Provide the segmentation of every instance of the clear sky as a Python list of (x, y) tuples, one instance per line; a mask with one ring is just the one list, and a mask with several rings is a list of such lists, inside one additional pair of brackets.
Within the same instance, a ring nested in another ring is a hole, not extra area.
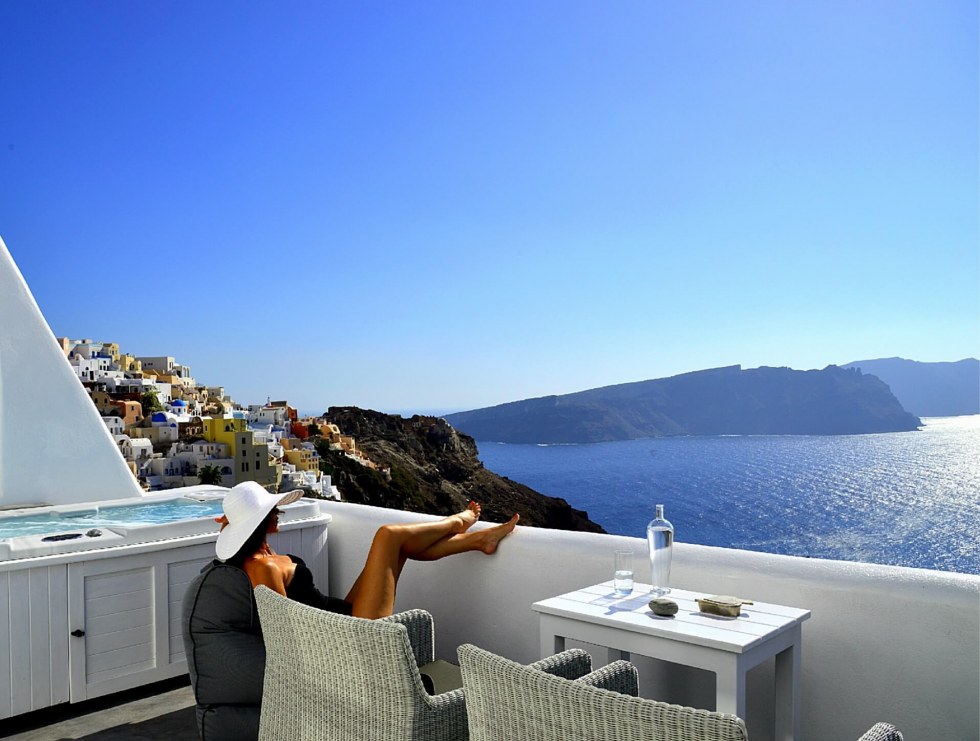
[(126, 353), (176, 356), (202, 383), (221, 384), (242, 404), (285, 398), (306, 413), (346, 403), (386, 411), (452, 411), (731, 364), (816, 368), (882, 356), (940, 362), (980, 356), (980, 190), (978, 186), (978, 7), (972, 1), (636, 2), (115, 2), (0, 2), (0, 232), (56, 335), (119, 342)]

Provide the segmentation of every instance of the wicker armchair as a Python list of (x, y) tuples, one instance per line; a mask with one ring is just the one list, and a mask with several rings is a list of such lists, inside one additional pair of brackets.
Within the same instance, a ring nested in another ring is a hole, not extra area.
[(255, 591), (266, 649), (266, 663), (259, 738), (266, 741), (346, 741), (365, 738), (380, 741), (433, 740), (460, 741), (468, 738), (463, 689), (458, 689), (430, 697), (424, 689), (418, 667), (431, 661), (434, 654), (432, 615), (417, 609), (378, 620), (367, 620), (326, 612), (285, 598), (261, 585)]
[[(737, 716), (680, 706), (637, 697), (637, 673), (633, 665), (620, 660), (587, 675), (589, 660), (587, 653), (572, 671), (556, 672), (548, 664), (575, 649), (526, 667), (471, 645), (462, 645), (458, 650), (467, 702), (470, 741), (497, 741), (504, 739), (527, 741), (688, 741), (747, 741), (747, 732), (743, 721)], [(903, 741), (901, 733), (887, 723), (877, 723), (859, 741)]]
[(887, 723), (878, 722), (862, 736), (858, 741), (903, 741), (903, 736), (897, 728)]
[(635, 697), (636, 691), (636, 669), (626, 662), (615, 662), (607, 667), (620, 674), (624, 663), (629, 668), (632, 678), (631, 692), (623, 694), (594, 681), (571, 681), (539, 671), (535, 665), (524, 666), (470, 645), (462, 645), (458, 652), (469, 709), (469, 727), (471, 741), (495, 741), (499, 739), (520, 739), (530, 741), (597, 741), (601, 739), (616, 739), (620, 741), (747, 741), (744, 723), (735, 716), (682, 707)]

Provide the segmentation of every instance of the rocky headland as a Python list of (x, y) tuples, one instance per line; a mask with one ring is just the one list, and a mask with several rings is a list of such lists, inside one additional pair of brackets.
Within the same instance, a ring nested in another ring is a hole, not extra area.
[(605, 532), (600, 526), (589, 519), (587, 513), (573, 508), (563, 499), (546, 496), (528, 487), (485, 469), (478, 457), (477, 447), (473, 438), (454, 429), (445, 419), (418, 415), (407, 418), (354, 407), (331, 407), (323, 416), (357, 441), (357, 446), (378, 468), (371, 468), (330, 447), (324, 440), (316, 445), (321, 459), (321, 469), (330, 474), (346, 500), (357, 503), (442, 515), (461, 510), (470, 499), (481, 502), (485, 521), (503, 522), (516, 512), (521, 515), (521, 524), (567, 530)]
[(455, 428), (481, 441), (517, 443), (585, 443), (683, 435), (758, 435), (813, 434), (826, 435), (910, 431), (921, 427), (921, 421), (902, 407), (887, 385), (875, 376), (836, 366), (807, 371), (766, 367), (744, 370), (738, 365), (682, 374), (672, 377), (610, 386), (569, 394), (535, 398), (445, 416)]
[(859, 368), (863, 373), (875, 375), (887, 384), (905, 409), (919, 417), (936, 417), (980, 414), (980, 361), (973, 357), (954, 362), (922, 362), (894, 357), (881, 359), (855, 361), (842, 366), (846, 368)]

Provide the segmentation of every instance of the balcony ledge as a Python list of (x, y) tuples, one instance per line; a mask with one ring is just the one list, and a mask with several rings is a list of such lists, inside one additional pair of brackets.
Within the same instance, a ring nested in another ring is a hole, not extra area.
[[(980, 661), (980, 576), (788, 556), (678, 543), (676, 547), (670, 582), (677, 587), (712, 594), (728, 594), (812, 610), (812, 617), (802, 626), (803, 730), (805, 738), (857, 738), (879, 719), (895, 724), (909, 738), (980, 738)], [(470, 642), (523, 663), (539, 658), (537, 615), (530, 608), (534, 602), (611, 578), (613, 551), (627, 547), (639, 555), (646, 553), (645, 539), (519, 527), (492, 557), (472, 552), (433, 563), (407, 563), (399, 585), (396, 610), (423, 607), (435, 616), (438, 658), (454, 660), (457, 645)], [(423, 520), (429, 516), (347, 503), (323, 501), (319, 506), (333, 517), (328, 539), (331, 592), (343, 595), (355, 579), (378, 525)], [(705, 672), (634, 656), (641, 675), (641, 695), (711, 709), (714, 701), (714, 678)], [(749, 672), (747, 721), (752, 741), (763, 741), (772, 725), (771, 691), (772, 661)], [(649, 581), (640, 557), (637, 580)]]

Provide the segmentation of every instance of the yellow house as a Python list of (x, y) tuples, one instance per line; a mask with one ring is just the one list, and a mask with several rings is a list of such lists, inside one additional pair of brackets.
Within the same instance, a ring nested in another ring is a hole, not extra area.
[(118, 343), (112, 342), (107, 343), (102, 343), (102, 353), (107, 355), (111, 358), (114, 365), (117, 365), (120, 357), (120, 348)]
[(115, 399), (107, 392), (99, 390), (94, 390), (90, 392), (90, 397), (101, 415), (108, 415), (118, 410)]
[(320, 430), (320, 435), (324, 438), (332, 442), (338, 442), (341, 434), (339, 427), (335, 424), (327, 422), (323, 422), (318, 425)]
[(299, 470), (308, 471), (312, 471), (319, 475), (319, 456), (313, 451), (302, 448), (295, 448), (284, 451), (284, 457), (287, 462), (293, 465)]
[(136, 357), (129, 354), (120, 354), (117, 363), (119, 369), (125, 372), (142, 372), (142, 364)]
[(180, 387), (184, 382), (180, 376), (174, 374), (161, 371), (151, 371), (152, 374), (156, 376), (156, 381), (169, 384), (175, 387)]
[(267, 444), (254, 442), (254, 434), (247, 426), (246, 419), (229, 417), (204, 417), (202, 421), (202, 436), (209, 442), (228, 445), (230, 457), (234, 460), (234, 484), (246, 481), (254, 481), (271, 490), (276, 490), (281, 482), (282, 468), (280, 464), (272, 462)]

